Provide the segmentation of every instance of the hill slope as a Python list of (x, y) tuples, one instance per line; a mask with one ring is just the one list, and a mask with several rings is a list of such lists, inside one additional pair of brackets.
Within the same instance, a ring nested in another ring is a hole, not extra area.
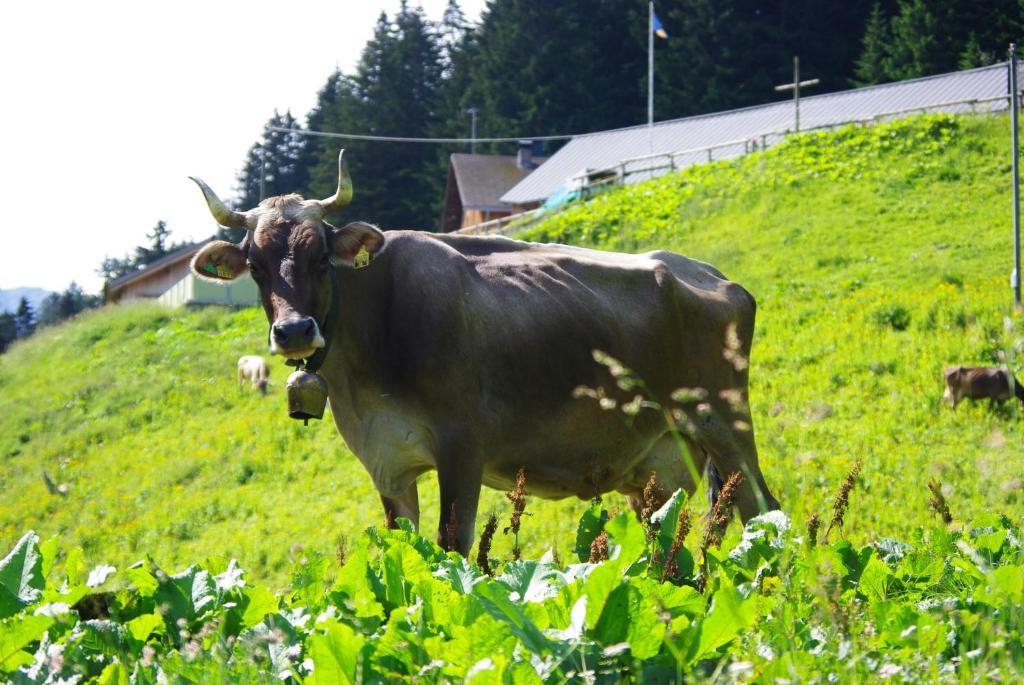
[[(963, 405), (955, 416), (940, 404), (942, 366), (952, 363), (996, 363), (1003, 352), (1019, 370), (1020, 322), (1008, 321), (1009, 191), (1007, 124), (1004, 118), (967, 118), (920, 117), (886, 126), (806, 136), (735, 162), (717, 163), (607, 194), (547, 221), (526, 237), (633, 251), (667, 247), (713, 263), (753, 292), (760, 303), (752, 366), (754, 415), (766, 477), (800, 527), (809, 511), (825, 512), (835, 484), (857, 459), (865, 464), (847, 521), (850, 534), (908, 536), (930, 517), (924, 483), (930, 476), (944, 482), (955, 516), (966, 519), (991, 508), (1021, 518), (1023, 443), (1018, 411)], [(0, 542), (9, 548), (28, 527), (84, 547), (88, 560), (122, 565), (149, 553), (172, 569), (209, 555), (238, 558), (255, 578), (279, 583), (300, 548), (330, 554), (341, 537), (352, 537), (381, 518), (378, 500), (363, 469), (341, 443), (329, 421), (306, 428), (286, 417), (282, 386), (287, 369), (275, 361), (268, 398), (234, 387), (234, 360), (264, 347), (266, 320), (258, 310), (174, 312), (146, 305), (97, 311), (40, 334), (0, 358)], [(526, 556), (537, 556), (554, 542), (567, 558), (582, 502), (531, 503), (523, 527)], [(436, 523), (436, 481), (429, 476), (422, 491), (425, 528)], [(487, 491), (480, 513), (508, 514), (503, 494)], [(66, 496), (48, 493), (42, 472), (69, 488)], [(626, 506), (619, 496), (608, 497), (611, 508)]]

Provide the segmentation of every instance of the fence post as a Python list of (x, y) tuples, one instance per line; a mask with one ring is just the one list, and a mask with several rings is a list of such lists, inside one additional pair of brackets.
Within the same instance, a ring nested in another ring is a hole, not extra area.
[(1011, 96), (1012, 159), (1014, 252), (1013, 257), (1014, 268), (1011, 277), (1011, 283), (1014, 293), (1014, 307), (1021, 307), (1020, 266), (1020, 225), (1019, 178), (1018, 115), (1019, 104), (1018, 97), (1018, 63), (1015, 43), (1011, 43), (1009, 49), (1009, 59)]

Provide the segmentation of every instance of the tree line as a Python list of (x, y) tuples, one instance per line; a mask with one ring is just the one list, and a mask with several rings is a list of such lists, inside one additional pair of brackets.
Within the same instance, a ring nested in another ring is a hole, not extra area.
[(62, 292), (49, 293), (40, 303), (37, 312), (25, 296), (20, 299), (18, 306), (14, 312), (4, 311), (0, 313), (0, 353), (4, 353), (15, 340), (29, 337), (40, 327), (50, 326), (72, 317), (84, 310), (98, 306), (103, 302), (100, 296), (87, 294), (77, 283), (73, 282)]
[[(647, 65), (647, 3), (643, 0), (491, 0), (476, 25), (468, 23), (456, 0), (450, 0), (441, 20), (431, 22), (421, 9), (404, 2), (393, 17), (382, 13), (354, 71), (329, 74), (303, 124), (289, 112), (274, 112), (266, 124), (289, 131), (269, 130), (251, 146), (240, 172), (233, 204), (241, 210), (255, 206), (263, 196), (297, 191), (307, 197), (328, 197), (335, 188), (337, 149), (344, 147), (357, 192), (348, 213), (386, 228), (432, 229), (439, 225), (449, 155), (469, 147), (362, 141), (303, 136), (302, 130), (410, 137), (470, 137), (470, 108), (478, 109), (478, 137), (504, 137), (592, 132), (638, 124), (646, 121)], [(1015, 38), (1024, 18), (1024, 0), (665, 0), (655, 5), (669, 38), (656, 40), (655, 119), (662, 120), (762, 103), (780, 97), (772, 87), (792, 80), (792, 57), (799, 54), (806, 77), (820, 79), (819, 93), (989, 64), (1005, 58), (1007, 44)], [(478, 152), (511, 154), (510, 145), (477, 145)], [(546, 143), (545, 154), (554, 152), (559, 143)]]
[[(25, 297), (21, 298), (15, 312), (0, 312), (0, 353), (4, 353), (15, 340), (31, 336), (37, 328), (54, 325), (72, 317), (84, 310), (100, 306), (103, 302), (103, 296), (86, 294), (77, 283), (72, 282), (65, 291), (47, 295), (40, 303), (37, 311)], [(137, 246), (121, 258), (106, 256), (97, 271), (107, 284), (116, 279), (135, 272), (185, 246), (183, 242), (170, 241), (171, 232), (165, 221), (161, 220), (146, 235), (147, 243)]]

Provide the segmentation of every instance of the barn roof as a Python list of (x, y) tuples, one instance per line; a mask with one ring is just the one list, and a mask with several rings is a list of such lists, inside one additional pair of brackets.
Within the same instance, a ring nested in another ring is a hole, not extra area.
[(115, 279), (106, 285), (107, 297), (112, 297), (120, 290), (135, 281), (141, 279), (158, 270), (186, 259), (190, 259), (199, 249), (213, 238), (186, 245), (149, 264), (143, 268)]
[[(450, 156), (451, 166), (457, 185), (461, 202), (464, 209), (504, 211), (510, 208), (502, 202), (501, 196), (522, 180), (535, 172), (536, 168), (523, 168), (517, 165), (517, 156), (454, 153)], [(533, 157), (533, 163), (538, 166), (545, 162), (547, 158)]]
[[(651, 128), (644, 125), (577, 136), (557, 152), (542, 166), (502, 196), (500, 200), (511, 205), (542, 201), (568, 180), (584, 171), (616, 166), (624, 160), (650, 154), (692, 150), (734, 141), (738, 143), (713, 151), (716, 159), (743, 154), (747, 140), (758, 140), (761, 136), (793, 127), (794, 109), (792, 99), (773, 103), (655, 123)], [(970, 111), (971, 105), (957, 104), (971, 99), (982, 100), (1008, 95), (1006, 62), (976, 69), (820, 95), (804, 96), (800, 99), (801, 130), (840, 124), (913, 108), (947, 111)], [(680, 167), (707, 160), (707, 152), (703, 150), (677, 160)], [(639, 182), (651, 175), (636, 174), (628, 177), (626, 182)], [(993, 101), (984, 105), (995, 110), (1000, 106)], [(781, 135), (776, 135), (769, 143), (777, 142)]]

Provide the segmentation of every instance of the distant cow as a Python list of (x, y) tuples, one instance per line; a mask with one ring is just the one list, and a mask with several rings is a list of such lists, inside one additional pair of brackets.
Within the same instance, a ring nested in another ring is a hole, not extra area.
[(250, 381), (253, 388), (258, 389), (261, 393), (266, 394), (269, 375), (269, 369), (267, 364), (263, 357), (256, 355), (247, 355), (239, 358), (237, 365), (237, 377), (240, 385), (244, 385), (246, 381)]
[[(960, 365), (944, 369), (945, 389), (943, 398), (954, 409), (963, 398), (976, 399), (989, 398), (990, 404), (1006, 402), (1013, 394), (1024, 403), (1024, 390), (1013, 374), (1003, 368), (977, 367), (967, 367)], [(1012, 391), (1010, 383), (1012, 378)]]
[[(398, 230), (385, 233), (363, 222), (334, 227), (323, 219), (348, 204), (353, 188), (341, 158), (336, 195), (324, 200), (305, 200), (297, 195), (272, 196), (246, 212), (229, 210), (206, 185), (197, 180), (218, 223), (247, 231), (239, 244), (213, 240), (195, 255), (191, 267), (198, 276), (227, 283), (249, 270), (258, 286), (268, 321), (270, 352), (292, 360), (321, 359), (332, 415), (340, 433), (372, 477), (389, 518), (419, 520), (418, 475), (437, 470), (440, 494), (439, 542), (468, 555), (482, 484), (508, 490), (524, 468), (530, 494), (548, 498), (576, 496), (586, 500), (613, 490), (638, 498), (654, 470), (667, 493), (683, 486), (692, 493), (697, 484), (679, 451), (678, 426), (699, 470), (709, 459), (720, 475), (744, 474), (735, 502), (744, 520), (778, 506), (759, 468), (748, 398), (748, 365), (756, 315), (753, 296), (710, 265), (665, 250), (632, 255), (490, 237), (461, 236)], [(646, 382), (642, 390), (622, 379), (620, 363)], [(605, 410), (609, 402), (637, 407), (632, 416)], [(607, 391), (601, 403), (579, 392), (583, 387)], [(455, 520), (454, 541), (444, 524)], [(652, 403), (634, 400), (642, 391)]]

